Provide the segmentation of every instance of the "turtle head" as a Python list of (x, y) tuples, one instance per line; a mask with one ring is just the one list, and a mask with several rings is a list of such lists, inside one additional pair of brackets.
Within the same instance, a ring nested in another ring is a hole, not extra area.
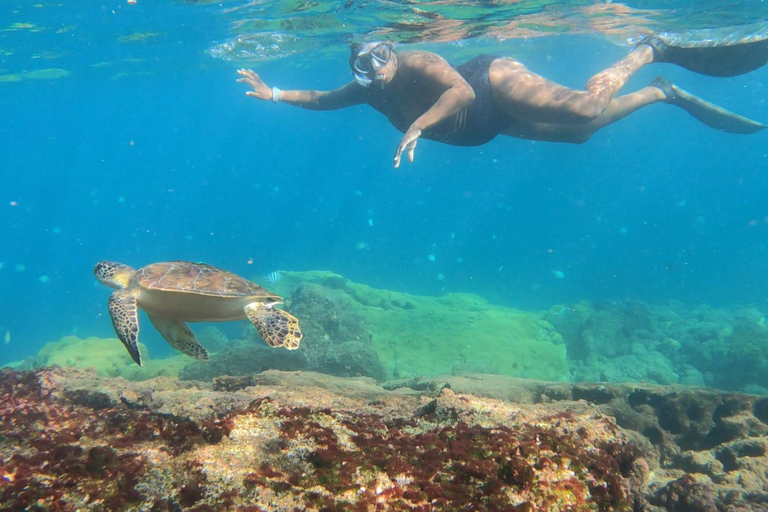
[(97, 263), (94, 268), (94, 275), (101, 283), (112, 288), (118, 289), (128, 287), (131, 279), (135, 272), (133, 268), (129, 266), (115, 262), (103, 260)]

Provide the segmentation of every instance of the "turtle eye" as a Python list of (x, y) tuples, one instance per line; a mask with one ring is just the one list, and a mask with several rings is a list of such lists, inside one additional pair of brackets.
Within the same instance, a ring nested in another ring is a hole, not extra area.
[(99, 261), (94, 268), (94, 273), (97, 278), (101, 280), (111, 280), (115, 275), (117, 271), (117, 265), (112, 262), (108, 261)]

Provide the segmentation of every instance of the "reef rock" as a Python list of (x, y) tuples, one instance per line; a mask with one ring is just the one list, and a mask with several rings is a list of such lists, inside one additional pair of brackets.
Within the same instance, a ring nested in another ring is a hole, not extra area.
[(121, 342), (116, 338), (104, 338), (90, 337), (83, 339), (73, 336), (67, 336), (57, 341), (45, 344), (36, 355), (22, 362), (22, 367), (30, 369), (54, 366), (65, 368), (91, 368), (100, 376), (121, 377), (131, 380), (144, 380), (160, 376), (176, 376), (189, 361), (188, 357), (180, 354), (169, 358), (152, 359), (146, 346), (140, 342), (140, 349), (144, 357), (144, 367), (135, 364)]
[(524, 406), (442, 390), (438, 396), (390, 392), (361, 381), (366, 393), (355, 392), (356, 382), (315, 374), (304, 387), (300, 375), (271, 372), (272, 384), (225, 392), (166, 380), (142, 383), (97, 378), (92, 374), (45, 370), (32, 373), (0, 372), (0, 503), (3, 510), (143, 510), (167, 511), (420, 510), (630, 510), (648, 469), (637, 451), (612, 420), (585, 403), (530, 405)]
[[(561, 381), (569, 377), (565, 348), (562, 338), (552, 325), (536, 314), (493, 305), (481, 297), (469, 294), (449, 294), (439, 297), (420, 296), (375, 288), (354, 282), (332, 272), (311, 272), (284, 272), (275, 291), (285, 296), (300, 288), (292, 305), (298, 315), (301, 296), (306, 293), (312, 293), (337, 303), (342, 311), (353, 313), (362, 320), (352, 322), (352, 333), (360, 332), (360, 325), (370, 334), (370, 346), (383, 364), (388, 379), (478, 372)], [(345, 335), (334, 335), (336, 328), (333, 317), (324, 306), (311, 306), (300, 317), (303, 322), (316, 322), (327, 333), (331, 348), (338, 341), (349, 341), (345, 326), (337, 328)], [(324, 347), (319, 353), (323, 355), (328, 353)]]
[(141, 382), (99, 377), (88, 371), (52, 369), (33, 372), (0, 371), (0, 510), (254, 511), (393, 510), (637, 511), (737, 512), (766, 510), (768, 464), (768, 398), (674, 387), (553, 383), (496, 376), (467, 375), (405, 381), (382, 388), (369, 378), (345, 379), (315, 373), (271, 371), (242, 378), (228, 377), (209, 383), (179, 381), (163, 377)]
[(585, 302), (551, 308), (544, 318), (562, 335), (566, 346), (573, 381), (643, 382), (707, 386), (768, 395), (768, 365), (768, 317), (757, 308), (715, 308), (704, 305), (689, 307), (674, 301), (664, 304), (647, 304), (637, 301), (627, 300), (590, 304)]
[(339, 376), (355, 377), (366, 376), (382, 381), (386, 376), (384, 369), (371, 344), (371, 336), (366, 327), (363, 318), (344, 301), (329, 294), (321, 286), (306, 284), (298, 287), (292, 292), (288, 301), (292, 314), (299, 318), (304, 336), (300, 349), (295, 351), (276, 349), (266, 346), (254, 329), (248, 329), (245, 339), (231, 344), (222, 352), (212, 355), (209, 361), (190, 363), (180, 374), (181, 379), (194, 380), (208, 380), (222, 375), (243, 376), (261, 372), (268, 369), (291, 370), (311, 370)]

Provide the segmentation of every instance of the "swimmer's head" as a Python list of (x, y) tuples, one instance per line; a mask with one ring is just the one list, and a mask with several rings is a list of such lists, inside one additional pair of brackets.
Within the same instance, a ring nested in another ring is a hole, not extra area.
[(356, 43), (351, 46), (350, 65), (354, 74), (355, 81), (365, 87), (369, 87), (374, 83), (382, 87), (393, 78), (394, 73), (389, 70), (387, 65), (391, 62), (394, 52), (391, 43), (383, 42), (370, 42), (366, 43)]

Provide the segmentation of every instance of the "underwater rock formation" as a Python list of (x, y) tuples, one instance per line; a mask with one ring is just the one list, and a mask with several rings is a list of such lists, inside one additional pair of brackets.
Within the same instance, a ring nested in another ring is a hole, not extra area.
[[(766, 431), (768, 419), (768, 398), (700, 390), (646, 386), (553, 383), (477, 375), (405, 382), (389, 392), (367, 379), (342, 379), (319, 374), (273, 371), (211, 385), (162, 378), (141, 382), (99, 377), (87, 371), (54, 369), (31, 372), (0, 371), (0, 510), (256, 511), (391, 510), (638, 511), (738, 512), (764, 510), (768, 499)], [(515, 403), (497, 399), (494, 395), (516, 398)]]
[[(392, 378), (431, 376), (443, 374), (488, 373), (553, 380), (566, 380), (570, 376), (563, 339), (550, 323), (541, 318), (541, 314), (520, 311), (490, 304), (483, 298), (468, 294), (449, 294), (439, 297), (419, 296), (374, 288), (354, 282), (329, 272), (281, 272), (281, 279), (270, 287), (288, 299), (286, 306), (300, 320), (304, 336), (300, 349), (294, 352), (268, 348), (251, 327), (247, 327), (241, 339), (229, 342), (214, 327), (199, 328), (199, 339), (212, 355), (209, 362), (195, 361), (180, 355), (174, 358), (153, 360), (147, 356), (146, 347), (141, 346), (147, 363), (143, 369), (133, 365), (121, 344), (116, 339), (93, 340), (99, 347), (70, 346), (71, 340), (47, 347), (27, 368), (57, 364), (62, 366), (94, 367), (100, 374), (138, 380), (160, 375), (179, 376), (184, 379), (207, 380), (223, 375), (246, 375), (270, 369), (311, 370), (342, 376), (368, 376), (380, 381)], [(90, 345), (91, 340), (73, 340)]]
[[(292, 291), (303, 285), (314, 285), (321, 295), (344, 305), (344, 309), (358, 314), (371, 336), (371, 346), (384, 366), (388, 378), (400, 378), (468, 373), (487, 373), (552, 380), (568, 379), (569, 372), (563, 340), (559, 333), (537, 313), (530, 313), (491, 304), (478, 295), (454, 293), (438, 297), (421, 296), (375, 288), (351, 281), (335, 273), (317, 271), (313, 272), (282, 272), (283, 277), (276, 285), (275, 292), (288, 297)], [(324, 314), (321, 307), (305, 317), (309, 321)]]
[(247, 339), (232, 344), (223, 351), (212, 355), (209, 361), (190, 363), (180, 374), (180, 378), (190, 380), (208, 380), (222, 375), (239, 376), (248, 375), (269, 369), (292, 370), (312, 370), (339, 376), (368, 376), (380, 381), (387, 377), (378, 356), (371, 346), (371, 337), (361, 316), (349, 307), (347, 303), (326, 294), (322, 288), (316, 285), (301, 285), (291, 295), (289, 301), (292, 314), (301, 319), (301, 326), (304, 336), (300, 350), (292, 351), (276, 350), (265, 345), (254, 329), (249, 329)]
[(755, 307), (737, 308), (688, 307), (680, 303), (652, 304), (631, 300), (557, 306), (544, 313), (524, 312), (493, 305), (478, 296), (452, 293), (441, 297), (425, 297), (372, 288), (328, 272), (284, 272), (273, 288), (288, 298), (286, 306), (299, 318), (305, 335), (300, 351), (275, 350), (265, 345), (249, 324), (239, 340), (230, 341), (213, 326), (199, 328), (199, 338), (212, 354), (210, 362), (194, 361), (182, 355), (164, 359), (150, 359), (142, 346), (147, 363), (143, 369), (134, 365), (117, 339), (67, 337), (43, 348), (38, 355), (13, 367), (26, 369), (54, 365), (94, 368), (100, 375), (139, 380), (163, 375), (192, 380), (208, 380), (225, 375), (244, 376), (269, 369), (317, 371), (340, 376), (369, 376), (378, 381), (450, 374), (480, 373), (577, 382), (642, 382), (712, 387), (768, 395), (768, 317)]
[[(302, 387), (289, 373), (283, 385), (249, 388), (232, 392), (174, 387), (171, 381), (123, 389), (124, 383), (84, 375), (45, 370), (34, 373), (0, 372), (3, 391), (0, 401), (0, 499), (3, 510), (239, 510), (460, 510), (468, 508), (494, 510), (629, 510), (645, 471), (637, 452), (610, 419), (583, 405), (572, 410), (547, 406), (516, 407), (496, 400), (457, 395), (446, 389), (437, 397), (423, 398), (379, 391), (376, 399), (363, 400), (318, 387)], [(206, 413), (199, 405), (212, 407)]]
[(675, 383), (697, 386), (707, 386), (768, 395), (768, 331), (768, 318), (756, 308), (720, 309), (707, 306), (688, 307), (678, 302), (652, 305), (630, 300), (591, 304), (583, 302), (570, 306), (552, 307), (545, 317), (565, 339), (573, 381), (585, 381)]
[(104, 338), (90, 337), (83, 339), (73, 336), (65, 336), (59, 340), (45, 344), (36, 355), (13, 366), (20, 369), (30, 369), (54, 366), (65, 368), (91, 368), (100, 376), (121, 377), (131, 380), (143, 380), (161, 376), (176, 376), (181, 369), (189, 363), (189, 358), (181, 354), (167, 358), (152, 360), (145, 344), (140, 343), (140, 349), (144, 355), (144, 367), (135, 364), (121, 342), (116, 338)]

